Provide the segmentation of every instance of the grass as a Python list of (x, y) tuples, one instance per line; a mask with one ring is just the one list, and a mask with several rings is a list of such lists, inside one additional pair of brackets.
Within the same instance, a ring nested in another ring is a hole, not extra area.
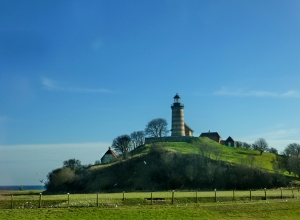
[[(264, 169), (274, 173), (273, 163), (272, 162), (276, 160), (276, 155), (272, 153), (264, 152), (261, 156), (259, 151), (233, 147), (228, 147), (220, 144), (210, 139), (205, 137), (200, 138), (194, 138), (191, 143), (183, 142), (160, 142), (155, 144), (164, 147), (172, 151), (179, 152), (186, 154), (201, 154), (200, 148), (206, 147), (212, 151), (209, 153), (211, 158), (233, 163), (242, 164), (249, 166), (251, 165), (250, 158), (252, 155), (255, 159), (252, 165), (255, 167)], [(151, 146), (151, 144), (145, 146), (137, 148), (131, 152), (133, 156), (135, 156), (143, 154), (148, 153)], [(219, 155), (217, 157), (215, 152), (218, 152)]]
[[(104, 206), (116, 204), (128, 205), (147, 204), (151, 204), (151, 195), (152, 193), (153, 203), (172, 204), (172, 191), (165, 191), (161, 192), (129, 192), (109, 193), (89, 194), (84, 194), (42, 195), (41, 205), (48, 208), (55, 207), (66, 207), (69, 205), (72, 207), (97, 206), (97, 196), (98, 198), (98, 206)], [(191, 191), (174, 191), (174, 204), (193, 203), (199, 202), (200, 203), (215, 202), (215, 196), (218, 202), (227, 202), (243, 200), (244, 201), (250, 201), (250, 191), (215, 191), (203, 191), (199, 192)], [(26, 195), (13, 195), (13, 205), (14, 209), (25, 208), (38, 208), (40, 195), (34, 195), (30, 194)], [(300, 191), (296, 188), (294, 189), (283, 189), (282, 192), (283, 199), (289, 199), (293, 197), (296, 199), (300, 198)], [(0, 196), (0, 209), (7, 209), (11, 208), (11, 196), (3, 195)], [(275, 189), (273, 190), (266, 190), (267, 200), (276, 199), (280, 199), (281, 195), (281, 189)], [(265, 200), (265, 190), (252, 190), (251, 192), (252, 200)], [(68, 204), (68, 198), (70, 198), (70, 202)], [(122, 200), (124, 195), (125, 201)]]
[[(174, 191), (174, 204), (171, 203), (172, 199), (172, 191), (156, 192), (152, 193), (153, 198), (164, 198), (164, 201), (153, 202), (153, 206), (147, 198), (151, 198), (151, 192), (138, 192), (124, 193), (125, 201), (123, 201), (123, 192), (117, 193), (98, 193), (99, 207), (96, 206), (97, 198), (97, 194), (70, 194), (70, 208), (68, 208), (68, 195), (42, 195), (42, 208), (37, 208), (39, 195), (34, 195), (29, 191), (22, 191), (22, 194), (13, 195), (14, 203), (22, 203), (24, 207), (16, 207), (10, 210), (10, 195), (6, 192), (0, 192), (0, 204), (5, 201), (8, 205), (8, 207), (0, 209), (0, 215), (2, 220), (18, 219), (37, 219), (41, 220), (46, 219), (208, 219), (212, 220), (219, 219), (275, 219), (273, 220), (296, 219), (299, 217), (300, 193), (297, 189), (291, 189), (285, 188), (282, 195), (289, 198), (280, 199), (281, 189), (267, 190), (267, 200), (263, 200), (265, 191), (263, 190), (255, 190), (251, 191), (252, 196), (257, 199), (250, 201), (249, 196), (250, 191), (234, 191), (235, 199), (233, 201), (233, 191), (217, 191), (217, 202), (214, 202), (215, 191), (197, 192), (198, 203), (196, 203), (196, 192), (189, 191), (181, 192)], [(34, 203), (37, 205), (33, 208), (29, 207)], [(293, 192), (295, 198), (291, 198)]]
[(205, 219), (216, 220), (221, 219), (225, 220), (230, 219), (270, 219), (275, 220), (294, 219), (298, 219), (300, 214), (299, 206), (300, 204), (300, 200), (295, 200), (288, 201), (272, 201), (268, 203), (264, 201), (248, 202), (213, 203), (197, 204), (153, 205), (121, 206), (96, 207), (80, 208), (75, 207), (69, 208), (59, 208), (51, 209), (47, 208), (37, 209), (26, 209), (0, 210), (1, 220), (20, 219), (37, 219), (41, 220), (46, 219)]

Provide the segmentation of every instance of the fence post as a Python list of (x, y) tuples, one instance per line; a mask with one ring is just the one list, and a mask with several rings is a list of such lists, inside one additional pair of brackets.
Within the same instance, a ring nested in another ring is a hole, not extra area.
[(198, 203), (198, 199), (197, 190), (196, 193), (196, 203)]
[(67, 193), (68, 197), (68, 209), (70, 205), (70, 195), (71, 194)]
[(42, 208), (41, 202), (42, 200), (42, 193), (40, 193), (39, 200), (39, 208)]
[(292, 186), (292, 198), (294, 198), (294, 191)]
[(123, 201), (125, 201), (125, 191), (123, 191)]
[(174, 189), (172, 192), (172, 204), (174, 204)]
[(250, 188), (250, 201), (252, 201), (252, 190)]
[(264, 188), (265, 196), (265, 200), (267, 200), (266, 188)]
[(282, 186), (281, 188), (281, 199), (283, 199)]
[(97, 192), (97, 201), (96, 204), (97, 202), (97, 207), (99, 207), (99, 194)]
[(215, 191), (215, 202), (217, 202), (217, 190), (215, 188), (214, 193)]
[(151, 191), (151, 206), (153, 203), (153, 196)]
[(13, 195), (11, 195), (11, 209), (13, 209)]

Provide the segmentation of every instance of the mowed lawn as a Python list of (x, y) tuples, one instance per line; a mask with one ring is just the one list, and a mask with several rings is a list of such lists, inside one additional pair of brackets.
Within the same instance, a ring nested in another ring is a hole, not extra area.
[(273, 200), (269, 201), (241, 202), (213, 203), (198, 204), (150, 205), (144, 205), (124, 206), (120, 205), (116, 207), (112, 206), (104, 208), (91, 207), (83, 208), (60, 208), (22, 209), (11, 209), (0, 210), (0, 215), (2, 220), (15, 219), (37, 219), (41, 220), (46, 219), (126, 219), (192, 219), (207, 219), (211, 220), (218, 219), (270, 219), (274, 220), (295, 219), (299, 219), (300, 213), (300, 200), (296, 199), (292, 199), (290, 200)]

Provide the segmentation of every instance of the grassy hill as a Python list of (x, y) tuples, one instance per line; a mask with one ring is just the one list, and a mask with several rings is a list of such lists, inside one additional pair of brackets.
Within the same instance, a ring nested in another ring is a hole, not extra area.
[(56, 170), (51, 173), (49, 181), (46, 187), (49, 192), (83, 192), (110, 191), (110, 192), (144, 190), (163, 190), (178, 189), (185, 190), (198, 189), (202, 190), (213, 189), (250, 189), (283, 187), (287, 186), (292, 179), (286, 173), (280, 172), (275, 172), (273, 165), (281, 156), (265, 152), (261, 155), (258, 151), (244, 149), (240, 148), (223, 146), (207, 138), (193, 138), (189, 143), (185, 142), (162, 142), (141, 146), (131, 151), (128, 159), (120, 159), (113, 163), (102, 165), (97, 165), (81, 170), (73, 170), (64, 167)]
[(266, 152), (264, 152), (261, 156), (259, 151), (233, 147), (224, 146), (206, 137), (201, 137), (199, 138), (194, 138), (190, 143), (184, 142), (160, 142), (153, 144), (149, 144), (138, 148), (132, 151), (131, 154), (133, 157), (139, 155), (148, 153), (150, 149), (153, 145), (158, 145), (175, 152), (179, 152), (185, 154), (198, 154), (222, 161), (250, 166), (267, 170), (274, 173), (273, 162), (277, 159), (275, 154)]

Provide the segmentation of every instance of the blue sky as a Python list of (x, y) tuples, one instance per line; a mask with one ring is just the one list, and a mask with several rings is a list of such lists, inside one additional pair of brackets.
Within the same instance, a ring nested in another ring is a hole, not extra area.
[(91, 164), (100, 159), (115, 137), (144, 129), (146, 124), (154, 118), (165, 118), (171, 127), (171, 106), (175, 94), (179, 93), (185, 106), (185, 121), (194, 131), (194, 136), (198, 136), (203, 132), (216, 131), (225, 139), (230, 135), (236, 140), (252, 143), (260, 137), (265, 138), (270, 146), (282, 151), (288, 143), (299, 143), (300, 81), (300, 4), (299, 0), (279, 1), (274, 0), (182, 1), (45, 1), (34, 0), (24, 1), (5, 0), (0, 3), (0, 185), (15, 184), (39, 184), (39, 179), (44, 179), (51, 170), (62, 166), (63, 161), (72, 158), (80, 159), (83, 164)]

